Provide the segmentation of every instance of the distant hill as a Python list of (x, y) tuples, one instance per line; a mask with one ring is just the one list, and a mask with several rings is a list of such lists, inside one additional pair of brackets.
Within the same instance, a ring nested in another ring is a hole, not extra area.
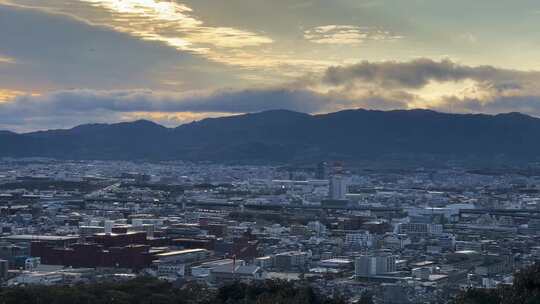
[(200, 160), (238, 162), (284, 162), (315, 161), (324, 159), (361, 160), (388, 158), (392, 159), (434, 157), (442, 159), (503, 159), (519, 161), (536, 159), (540, 154), (540, 119), (517, 113), (494, 115), (448, 114), (425, 110), (372, 111), (368, 110), (350, 110), (320, 115), (312, 115), (282, 110), (227, 117), (207, 119), (173, 128), (166, 128), (152, 122), (143, 120), (128, 123), (83, 125), (67, 130), (53, 130), (19, 134), (8, 132), (0, 132), (0, 157), (47, 157), (63, 159), (154, 160)]

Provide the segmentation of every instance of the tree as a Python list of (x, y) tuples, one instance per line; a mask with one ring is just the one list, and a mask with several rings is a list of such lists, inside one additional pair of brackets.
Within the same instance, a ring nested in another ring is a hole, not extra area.
[(507, 286), (503, 285), (493, 289), (469, 289), (459, 294), (453, 302), (455, 304), (536, 304), (540, 304), (540, 264), (537, 264), (521, 270), (516, 273), (514, 277), (514, 282), (512, 286)]

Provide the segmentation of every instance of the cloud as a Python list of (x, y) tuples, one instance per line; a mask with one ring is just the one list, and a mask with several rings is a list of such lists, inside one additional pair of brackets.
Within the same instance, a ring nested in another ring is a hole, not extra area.
[[(354, 108), (363, 108), (384, 110), (420, 108), (426, 108), (450, 112), (472, 112), (495, 113), (519, 111), (531, 115), (540, 116), (540, 73), (533, 71), (521, 71), (504, 69), (488, 66), (475, 67), (459, 64), (448, 60), (438, 61), (419, 59), (408, 62), (382, 62), (376, 63), (364, 62), (360, 64), (330, 69), (305, 81), (299, 81), (282, 86), (253, 89), (231, 89), (177, 92), (172, 91), (131, 89), (121, 90), (104, 90), (82, 89), (56, 91), (39, 95), (20, 95), (0, 104), (0, 127), (15, 130), (28, 130), (69, 127), (83, 123), (124, 121), (142, 118), (156, 120), (167, 125), (175, 125), (200, 118), (281, 109), (310, 113), (322, 113)], [(334, 73), (339, 68), (339, 77)]]
[(356, 82), (372, 83), (384, 88), (405, 88), (418, 89), (428, 85), (431, 81), (442, 82), (454, 82), (469, 79), (481, 82), (489, 82), (495, 85), (502, 86), (510, 85), (516, 82), (526, 82), (540, 79), (540, 72), (526, 72), (514, 70), (496, 68), (492, 66), (481, 66), (473, 67), (459, 64), (447, 59), (440, 61), (435, 61), (430, 59), (422, 58), (407, 62), (398, 62), (394, 61), (382, 62), (371, 62), (365, 61), (354, 65), (339, 67), (332, 67), (327, 70), (323, 78), (324, 82), (331, 85), (341, 85)]
[(350, 25), (326, 25), (324, 26), (320, 26), (304, 31), (304, 38), (311, 42), (319, 44), (330, 44), (334, 45), (345, 44), (360, 44), (369, 41), (389, 41), (403, 38), (400, 36), (394, 35), (387, 31), (385, 31), (368, 27), (362, 27)]
[(259, 66), (256, 60), (248, 61), (244, 58), (236, 58), (237, 50), (245, 52), (249, 49), (254, 54), (259, 54), (257, 48), (274, 43), (273, 39), (263, 34), (234, 27), (224, 26), (211, 26), (195, 15), (191, 7), (185, 4), (174, 1), (152, 0), (78, 0), (75, 6), (72, 1), (63, 0), (59, 1), (53, 0), (15, 0), (15, 2), (23, 3), (29, 7), (36, 8), (46, 12), (54, 12), (85, 21), (94, 26), (106, 27), (117, 32), (126, 34), (136, 39), (162, 44), (180, 52), (186, 52), (216, 63), (235, 66), (242, 62), (241, 67), (250, 66)]
[(24, 112), (29, 111), (37, 113), (52, 112), (81, 112), (97, 110), (104, 110), (116, 112), (219, 112), (236, 113), (255, 112), (280, 108), (306, 112), (315, 112), (320, 110), (328, 100), (312, 92), (299, 90), (275, 89), (265, 90), (225, 90), (209, 93), (198, 92), (190, 93), (157, 92), (147, 90), (104, 91), (86, 90), (74, 90), (54, 92), (40, 96), (19, 96), (5, 107), (9, 109)]
[(495, 96), (489, 99), (467, 98), (461, 98), (453, 96), (445, 98), (441, 104), (434, 108), (435, 110), (465, 113), (477, 113), (496, 114), (503, 113), (518, 112), (540, 117), (540, 95), (522, 95), (520, 96)]
[[(356, 96), (363, 96), (368, 92), (373, 96), (384, 96), (386, 100), (402, 100), (402, 108), (428, 108), (442, 111), (466, 113), (489, 113), (520, 112), (540, 117), (540, 71), (524, 71), (498, 68), (493, 66), (468, 66), (448, 60), (436, 61), (424, 58), (405, 62), (363, 62), (353, 65), (329, 68), (321, 77), (319, 85), (330, 88), (329, 91), (338, 92), (344, 98), (352, 99)], [(398, 96), (391, 99), (387, 96)]]
[[(288, 81), (308, 72), (321, 71), (340, 62), (334, 59), (322, 59), (318, 56), (306, 56), (300, 45), (295, 44), (295, 52), (291, 52), (290, 46), (273, 40), (273, 34), (260, 30), (258, 24), (243, 23), (243, 15), (251, 12), (241, 1), (222, 3), (194, 1), (126, 0), (10, 0), (11, 5), (5, 5), (5, 0), (0, 0), (0, 10), (6, 10), (6, 16), (0, 23), (10, 31), (0, 31), (0, 40), (8, 42), (0, 44), (0, 54), (4, 55), (2, 47), (10, 48), (9, 53), (18, 58), (30, 50), (31, 60), (17, 60), (28, 64), (15, 66), (3, 75), (16, 75), (12, 78), (2, 80), (0, 70), (0, 83), (16, 89), (23, 90), (21, 83), (31, 83), (31, 89), (42, 91), (76, 88), (108, 89), (149, 88), (160, 90), (185, 90), (226, 87), (239, 87), (247, 82), (253, 85), (273, 85)], [(280, 12), (268, 3), (251, 3), (252, 10), (262, 5), (261, 11), (271, 9), (275, 14)], [(216, 18), (207, 14), (214, 11), (235, 11), (228, 21), (220, 13)], [(275, 25), (275, 19), (265, 16), (265, 20), (271, 20), (270, 32)], [(283, 9), (288, 9), (288, 2), (278, 5)], [(182, 83), (181, 88), (175, 87), (170, 83)], [(37, 52), (45, 48), (44, 54)]]
[(14, 64), (15, 62), (16, 61), (12, 58), (6, 57), (4, 57), (0, 55), (0, 64)]
[[(144, 87), (151, 87), (155, 89), (165, 89), (167, 81), (173, 80), (184, 84), (182, 88), (197, 89), (205, 87), (214, 87), (236, 81), (234, 74), (227, 68), (185, 51), (176, 50), (162, 43), (144, 41), (108, 27), (97, 26), (81, 19), (67, 15), (40, 9), (32, 9), (11, 5), (0, 4), (0, 69), (0, 83), (3, 88), (24, 91), (46, 91), (73, 88), (87, 88), (109, 90), (121, 88), (128, 89)], [(211, 69), (211, 73), (206, 72)]]
[(479, 41), (478, 40), (477, 36), (469, 32), (465, 33), (464, 33), (458, 36), (458, 40), (461, 41), (465, 42), (469, 44), (475, 44)]
[[(69, 127), (83, 123), (124, 120), (136, 117), (159, 118), (167, 118), (173, 122), (179, 121), (178, 117), (196, 118), (206, 116), (254, 112), (276, 109), (286, 109), (304, 112), (318, 112), (332, 105), (329, 99), (312, 92), (300, 90), (276, 89), (264, 90), (225, 90), (209, 93), (179, 93), (142, 90), (109, 91), (81, 90), (60, 91), (38, 96), (19, 96), (8, 102), (0, 103), (0, 126), (18, 130), (29, 130), (56, 127)], [(50, 122), (55, 122), (51, 127)]]
[(23, 95), (25, 95), (25, 93), (21, 91), (10, 90), (6, 89), (1, 89), (0, 87), (0, 103), (5, 102), (6, 102), (13, 99), (18, 96)]
[(248, 46), (257, 46), (272, 43), (272, 39), (256, 33), (230, 27), (215, 27), (205, 25), (203, 21), (193, 16), (191, 8), (186, 5), (171, 1), (149, 0), (80, 0), (94, 6), (108, 10), (112, 16), (108, 23), (119, 31), (128, 33), (144, 39), (161, 41), (181, 50), (188, 50), (205, 54), (208, 50), (202, 45), (211, 45), (217, 47), (241, 48)]
[(276, 89), (222, 90), (211, 92), (200, 92), (180, 93), (145, 90), (122, 90), (110, 91), (80, 90), (58, 91), (38, 96), (34, 95), (18, 96), (8, 102), (0, 103), (0, 127), (20, 131), (54, 128), (65, 128), (84, 123), (124, 121), (143, 118), (156, 120), (170, 126), (202, 118), (263, 111), (267, 110), (284, 109), (308, 113), (319, 113), (359, 107), (365, 108), (392, 109), (404, 108), (406, 102), (402, 101), (410, 96), (399, 93), (380, 94), (373, 92), (366, 92), (351, 99), (337, 91), (322, 95), (309, 90), (297, 89), (275, 88)]

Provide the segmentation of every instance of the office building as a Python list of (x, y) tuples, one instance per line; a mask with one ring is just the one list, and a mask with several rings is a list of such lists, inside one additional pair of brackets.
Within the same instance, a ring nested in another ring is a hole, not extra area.
[(329, 198), (336, 200), (344, 200), (346, 199), (346, 195), (348, 191), (348, 179), (346, 176), (340, 175), (335, 175), (330, 179), (329, 194)]
[(381, 275), (387, 274), (396, 271), (396, 260), (395, 256), (385, 254), (383, 255), (367, 255), (356, 258), (355, 267), (355, 272), (356, 276), (361, 277), (365, 277)]

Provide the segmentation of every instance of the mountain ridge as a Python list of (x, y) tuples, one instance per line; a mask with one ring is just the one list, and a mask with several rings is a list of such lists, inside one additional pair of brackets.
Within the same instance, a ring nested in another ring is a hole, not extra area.
[(328, 159), (364, 160), (385, 157), (435, 156), (442, 158), (505, 158), (511, 160), (535, 160), (540, 153), (540, 143), (537, 139), (540, 132), (540, 119), (520, 113), (489, 114), (457, 114), (443, 113), (430, 110), (401, 110), (385, 111), (357, 109), (314, 115), (285, 110), (276, 110), (200, 120), (171, 128), (146, 120), (108, 124), (87, 124), (68, 129), (30, 132), (26, 133), (0, 132), (0, 157), (47, 157), (63, 159), (157, 160), (172, 160), (265, 162), (314, 161)]

